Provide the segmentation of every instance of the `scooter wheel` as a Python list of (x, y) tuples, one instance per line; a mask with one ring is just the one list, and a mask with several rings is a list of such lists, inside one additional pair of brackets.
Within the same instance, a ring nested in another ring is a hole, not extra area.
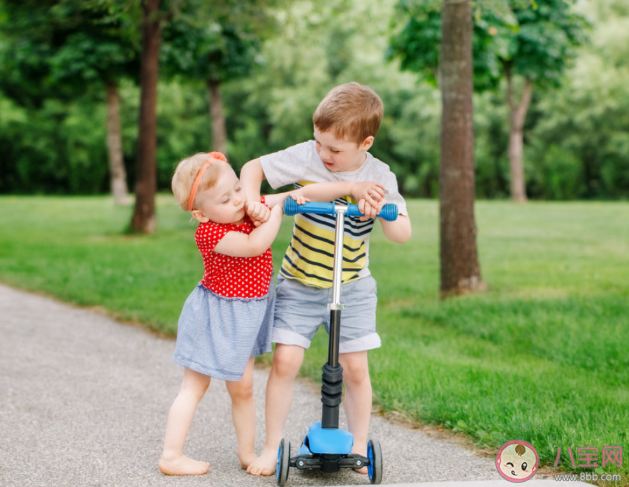
[(367, 452), (367, 456), (370, 461), (370, 465), (368, 467), (368, 476), (371, 484), (380, 484), (382, 480), (383, 466), (382, 450), (379, 441), (375, 439), (370, 439), (368, 443)]
[(278, 454), (278, 462), (276, 471), (277, 481), (277, 485), (285, 487), (289, 472), (290, 452), (290, 442), (282, 439), (279, 447)]

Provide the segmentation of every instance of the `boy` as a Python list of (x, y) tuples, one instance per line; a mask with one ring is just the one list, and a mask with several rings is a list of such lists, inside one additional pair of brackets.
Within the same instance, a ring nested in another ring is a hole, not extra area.
[[(397, 221), (389, 222), (380, 219), (385, 237), (394, 242), (403, 243), (411, 237), (411, 227), (404, 200), (399, 193), (395, 176), (386, 165), (367, 152), (372, 145), (383, 115), (383, 103), (373, 90), (357, 83), (348, 83), (332, 89), (320, 103), (313, 116), (314, 140), (248, 162), (241, 171), (241, 182), (249, 201), (260, 201), (260, 182), (266, 178), (273, 188), (293, 183), (297, 189), (311, 183), (342, 181), (346, 184), (320, 185), (315, 199), (319, 201), (334, 200), (338, 204), (356, 203), (348, 195), (356, 196), (360, 209), (367, 217), (345, 219), (344, 266), (342, 277), (342, 302), (346, 305), (342, 318), (339, 362), (342, 366), (346, 394), (344, 399), (350, 431), (355, 438), (352, 452), (366, 456), (367, 439), (372, 403), (372, 392), (368, 368), (367, 351), (381, 346), (380, 338), (375, 330), (376, 284), (368, 269), (369, 235), (375, 222), (374, 218), (384, 203), (384, 198), (398, 206), (399, 215)], [(293, 382), (301, 366), (305, 352), (321, 323), (329, 330), (327, 305), (331, 288), (334, 245), (334, 216), (299, 214), (295, 218), (293, 237), (283, 261), (276, 288), (276, 302), (273, 340), (276, 345), (266, 393), (266, 438), (263, 454), (246, 469), (253, 475), (270, 475), (275, 473), (278, 449), (292, 401)], [(363, 195), (356, 187), (366, 181), (378, 181), (383, 187)], [(268, 216), (268, 209), (259, 204), (249, 216), (263, 222)], [(365, 466), (359, 473), (368, 472)]]

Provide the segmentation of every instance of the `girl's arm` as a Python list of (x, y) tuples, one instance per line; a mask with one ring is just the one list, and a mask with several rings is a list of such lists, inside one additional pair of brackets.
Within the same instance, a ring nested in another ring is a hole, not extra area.
[(255, 229), (248, 235), (238, 232), (232, 231), (226, 234), (214, 248), (215, 252), (234, 257), (254, 257), (263, 254), (270, 246), (277, 235), (281, 224), (283, 214), (281, 205), (276, 205), (270, 212), (269, 220)]

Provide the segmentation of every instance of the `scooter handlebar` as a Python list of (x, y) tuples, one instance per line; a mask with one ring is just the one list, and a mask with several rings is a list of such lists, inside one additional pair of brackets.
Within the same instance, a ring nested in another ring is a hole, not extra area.
[[(284, 202), (284, 213), (287, 215), (292, 216), (298, 213), (305, 213), (322, 214), (335, 215), (335, 203), (328, 203), (308, 202), (302, 205), (298, 205), (296, 201), (291, 197), (287, 197)], [(398, 214), (398, 209), (396, 204), (389, 203), (384, 205), (381, 211), (377, 216), (389, 221), (396, 221)], [(364, 216), (359, 210), (357, 205), (353, 204), (349, 204), (346, 214), (350, 216)]]

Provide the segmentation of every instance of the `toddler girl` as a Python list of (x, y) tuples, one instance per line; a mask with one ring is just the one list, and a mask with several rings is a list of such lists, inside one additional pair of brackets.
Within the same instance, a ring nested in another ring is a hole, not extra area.
[[(236, 433), (241, 467), (245, 470), (254, 459), (255, 410), (253, 396), (253, 365), (255, 356), (271, 351), (271, 333), (273, 321), (274, 293), (272, 283), (273, 266), (270, 245), (278, 233), (282, 217), (282, 203), (287, 194), (269, 196), (267, 204), (272, 206), (268, 220), (256, 228), (247, 214), (259, 212), (262, 204), (247, 202), (239, 180), (222, 153), (197, 154), (180, 162), (175, 171), (172, 182), (173, 193), (180, 206), (200, 222), (195, 236), (197, 245), (203, 257), (205, 272), (202, 280), (185, 302), (179, 321), (174, 361), (185, 368), (182, 386), (169, 412), (163, 452), (158, 466), (164, 474), (175, 475), (205, 474), (210, 464), (185, 457), (183, 447), (196, 407), (206, 391), (212, 377), (226, 381), (227, 389), (232, 401), (232, 418)], [(301, 205), (305, 198), (294, 195)]]

